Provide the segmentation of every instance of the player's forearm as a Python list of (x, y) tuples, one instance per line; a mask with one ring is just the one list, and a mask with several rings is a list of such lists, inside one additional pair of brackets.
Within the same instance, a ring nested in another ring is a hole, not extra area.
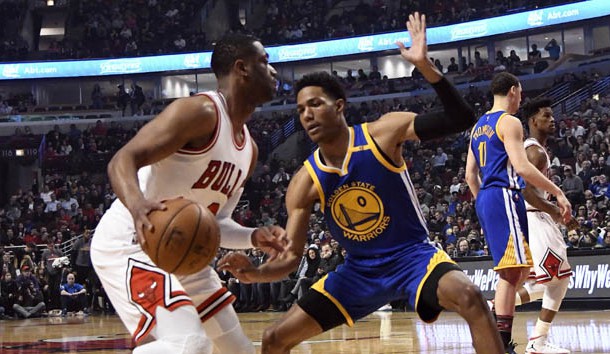
[(443, 111), (435, 111), (417, 115), (414, 121), (414, 129), (416, 134), (422, 141), (439, 138), (448, 135), (461, 132), (471, 127), (476, 121), (475, 112), (460, 94), (454, 86), (454, 85), (441, 75), (439, 79), (431, 84), (443, 106)]
[(264, 264), (258, 267), (256, 277), (258, 282), (270, 282), (279, 280), (284, 278), (297, 269), (299, 265), (300, 261), (300, 256), (290, 253), (284, 257), (280, 257), (270, 262)]
[(474, 198), (476, 198), (480, 190), (481, 182), (479, 175), (473, 171), (466, 171), (466, 175), (465, 176), (466, 182)]
[(418, 62), (413, 63), (416, 68), (420, 71), (425, 80), (432, 84), (439, 82), (443, 78), (443, 74), (439, 70), (434, 64), (434, 63), (427, 58), (425, 60)]
[(545, 199), (537, 192), (532, 188), (528, 185), (523, 191), (523, 195), (525, 199), (530, 205), (538, 210), (545, 212), (553, 217), (554, 220), (561, 217), (560, 211), (558, 207)]
[(137, 167), (134, 159), (121, 151), (119, 151), (111, 160), (107, 168), (108, 175), (114, 192), (121, 201), (128, 209), (138, 201), (144, 198), (143, 194), (140, 189), (137, 174)]
[(543, 175), (535, 166), (528, 162), (523, 166), (516, 171), (527, 183), (531, 183), (532, 185), (549, 193), (554, 196), (562, 195), (563, 193), (560, 188)]
[(220, 247), (231, 249), (249, 249), (254, 247), (252, 240), (253, 232), (257, 229), (242, 226), (229, 217), (218, 218), (218, 223), (220, 228), (221, 238), (220, 243)]

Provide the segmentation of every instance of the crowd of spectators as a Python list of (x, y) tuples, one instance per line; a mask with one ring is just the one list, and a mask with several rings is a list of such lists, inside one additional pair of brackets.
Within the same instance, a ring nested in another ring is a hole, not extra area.
[[(74, 0), (69, 2), (67, 10), (66, 35), (62, 40), (52, 41), (45, 53), (46, 59), (70, 59), (96, 57), (124, 57), (200, 51), (210, 49), (215, 38), (207, 38), (200, 28), (202, 2), (194, 0), (139, 0), (131, 1), (109, 0)], [(532, 2), (521, 0), (500, 2), (489, 0), (432, 1), (402, 0), (398, 1), (376, 0), (360, 1), (356, 6), (345, 6), (340, 2), (303, 0), (256, 2), (253, 6), (264, 6), (264, 21), (250, 21), (244, 27), (237, 21), (228, 21), (234, 25), (226, 31), (246, 31), (257, 35), (268, 45), (311, 41), (401, 30), (408, 14), (414, 11), (426, 12), (429, 25), (436, 26), (462, 22), (549, 6), (575, 2), (575, 0), (552, 0)], [(28, 43), (14, 30), (21, 27), (23, 19), (28, 9), (26, 1), (4, 0), (0, 5), (0, 61), (14, 61), (26, 59), (30, 49)]]
[(19, 29), (27, 10), (27, 1), (13, 0), (0, 1), (0, 61), (22, 60), (26, 58), (28, 53), (29, 47), (28, 43), (19, 35)]
[[(137, 122), (130, 128), (119, 122), (112, 122), (108, 125), (100, 121), (93, 126), (82, 130), (73, 125), (64, 131), (57, 125), (41, 138), (46, 148), (43, 163), (44, 179), (30, 189), (14, 191), (0, 211), (0, 250), (3, 260), (3, 289), (17, 286), (18, 292), (29, 290), (31, 299), (20, 305), (25, 312), (13, 309), (13, 300), (3, 298), (1, 305), (9, 316), (34, 316), (61, 306), (59, 284), (66, 283), (68, 271), (76, 270), (76, 282), (85, 285), (89, 292), (88, 304), (98, 304), (93, 298), (101, 298), (98, 308), (109, 311), (110, 306), (87, 261), (88, 237), (74, 245), (72, 254), (63, 255), (59, 248), (77, 236), (94, 230), (101, 216), (115, 198), (103, 169), (111, 155), (134, 135), (143, 123)], [(584, 100), (578, 110), (571, 115), (558, 117), (556, 136), (549, 141), (549, 150), (552, 161), (550, 178), (565, 191), (573, 206), (580, 230), (564, 231), (569, 248), (590, 249), (610, 247), (610, 192), (608, 179), (610, 171), (610, 95)], [(487, 255), (487, 249), (475, 212), (473, 199), (463, 178), (468, 137), (467, 132), (446, 139), (425, 144), (412, 142), (407, 144), (404, 157), (433, 241), (454, 257)], [(318, 277), (339, 265), (346, 254), (325, 229), (324, 219), (318, 205), (313, 212), (308, 242), (301, 267), (288, 279), (269, 284), (247, 285), (238, 283), (230, 274), (220, 274), (239, 299), (237, 307), (240, 311), (269, 309), (284, 310)], [(272, 157), (268, 163), (262, 163), (248, 183), (240, 206), (235, 211), (234, 218), (244, 226), (286, 224), (285, 194), (289, 181), (300, 165), (299, 157), (286, 161)], [(347, 106), (346, 117), (351, 124), (373, 121), (388, 111), (406, 110), (422, 113), (433, 109), (437, 105), (435, 98), (414, 97), (367, 101)], [(296, 119), (295, 115), (278, 113), (265, 118), (260, 114), (248, 124), (253, 135), (263, 147), (276, 131), (283, 129), (282, 123)], [(482, 113), (490, 107), (490, 96), (472, 85), (464, 94), (467, 100)], [(13, 283), (24, 271), (26, 265), (39, 279), (40, 286), (20, 286)], [(53, 261), (62, 256), (70, 256), (71, 264), (58, 268), (53, 266)], [(249, 254), (255, 262), (266, 262), (266, 256), (257, 250), (249, 250)], [(313, 146), (302, 131), (299, 143), (308, 154)], [(35, 136), (27, 128), (18, 129), (12, 139)], [(569, 82), (583, 80), (571, 74), (557, 79)], [(39, 303), (35, 289), (40, 289), (44, 307)], [(342, 78), (347, 86), (352, 79)], [(35, 245), (46, 245), (42, 251)]]
[[(419, 11), (426, 14), (428, 24), (432, 26), (448, 25), (524, 11), (536, 8), (576, 2), (572, 0), (556, 0), (529, 2), (524, 0), (499, 2), (491, 0), (448, 1), (444, 0), (427, 1), (409, 0), (392, 1), (382, 0), (362, 0), (354, 6), (345, 6), (340, 2), (303, 0), (275, 1), (266, 2), (266, 19), (259, 28), (246, 28), (263, 39), (265, 44), (283, 44), (304, 42), (402, 30), (409, 12)], [(332, 15), (328, 15), (330, 10)]]
[(131, 1), (109, 0), (92, 0), (70, 1), (69, 17), (66, 26), (68, 33), (64, 40), (52, 43), (48, 50), (48, 59), (57, 59), (99, 57), (123, 57), (199, 51), (206, 47), (206, 35), (198, 29), (199, 13), (203, 2), (194, 0), (141, 0)]

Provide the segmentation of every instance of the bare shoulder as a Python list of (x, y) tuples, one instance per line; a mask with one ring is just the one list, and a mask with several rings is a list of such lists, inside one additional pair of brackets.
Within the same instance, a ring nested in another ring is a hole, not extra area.
[(528, 160), (535, 166), (540, 170), (546, 169), (547, 162), (547, 156), (543, 148), (536, 144), (532, 144), (525, 149), (527, 156)]
[(390, 112), (383, 115), (376, 121), (369, 124), (369, 131), (372, 136), (376, 138), (393, 137), (401, 142), (412, 139), (408, 133), (412, 128), (412, 124), (416, 114), (412, 112)]
[(497, 132), (501, 138), (506, 136), (513, 137), (518, 137), (520, 140), (523, 136), (523, 127), (520, 119), (512, 115), (506, 114), (498, 121)]
[(286, 199), (288, 205), (292, 205), (294, 207), (299, 207), (311, 205), (319, 198), (319, 194), (314, 182), (307, 169), (305, 166), (302, 166), (294, 175), (291, 179), (287, 190)]

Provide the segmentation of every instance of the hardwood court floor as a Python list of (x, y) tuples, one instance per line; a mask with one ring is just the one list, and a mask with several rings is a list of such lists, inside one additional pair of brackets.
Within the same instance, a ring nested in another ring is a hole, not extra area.
[[(352, 328), (343, 326), (304, 342), (291, 352), (300, 354), (309, 353), (412, 353), (467, 354), (473, 353), (468, 326), (454, 313), (445, 313), (431, 326), (415, 318), (414, 313), (378, 312), (360, 321)], [(92, 316), (85, 318), (74, 317), (0, 321), (0, 354), (58, 353), (130, 353), (130, 340), (126, 331), (117, 316)], [(551, 330), (553, 341), (560, 346), (571, 349), (573, 353), (610, 353), (610, 311), (574, 312), (563, 311), (559, 314)], [(246, 332), (255, 343), (258, 352), (260, 352), (260, 340), (263, 329), (277, 319), (282, 313), (240, 313), (240, 319)], [(531, 332), (537, 316), (537, 312), (518, 312), (514, 326), (514, 337), (518, 344), (517, 353), (523, 353), (527, 339), (526, 331)]]

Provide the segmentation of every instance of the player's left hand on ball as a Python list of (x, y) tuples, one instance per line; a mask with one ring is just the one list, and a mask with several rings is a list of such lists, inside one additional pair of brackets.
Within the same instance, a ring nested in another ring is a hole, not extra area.
[(269, 255), (268, 261), (275, 259), (280, 253), (284, 252), (287, 244), (287, 233), (282, 227), (274, 225), (272, 226), (267, 226), (261, 227), (255, 230), (252, 235), (252, 244), (256, 247), (261, 248), (265, 253)]
[(256, 268), (249, 257), (242, 253), (238, 252), (230, 252), (221, 258), (218, 262), (218, 270), (223, 271), (228, 271), (234, 275), (240, 282), (247, 283), (251, 283), (255, 281), (251, 276), (256, 272)]

